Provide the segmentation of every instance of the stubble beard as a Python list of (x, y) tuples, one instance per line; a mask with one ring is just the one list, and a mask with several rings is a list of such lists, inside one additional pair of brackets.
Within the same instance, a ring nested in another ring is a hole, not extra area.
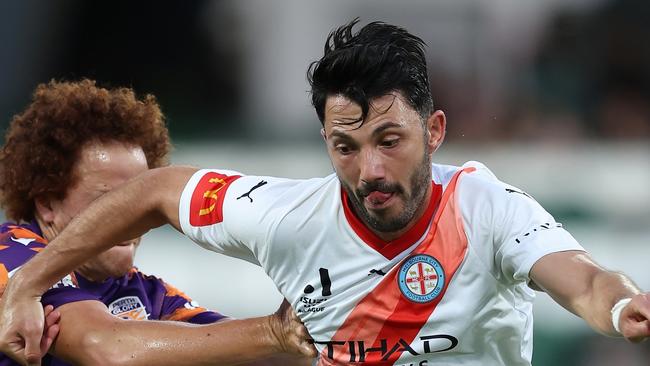
[(363, 203), (365, 190), (353, 190), (339, 178), (341, 185), (345, 191), (356, 215), (370, 228), (375, 231), (383, 233), (390, 233), (400, 231), (412, 222), (422, 206), (428, 205), (428, 202), (424, 202), (427, 190), (431, 185), (431, 159), (430, 154), (425, 153), (421, 162), (413, 173), (410, 178), (410, 194), (407, 194), (402, 187), (396, 184), (384, 183), (370, 183), (370, 185), (381, 191), (393, 191), (394, 194), (402, 196), (404, 207), (400, 213), (393, 217), (382, 217), (381, 214), (375, 215), (368, 211)]

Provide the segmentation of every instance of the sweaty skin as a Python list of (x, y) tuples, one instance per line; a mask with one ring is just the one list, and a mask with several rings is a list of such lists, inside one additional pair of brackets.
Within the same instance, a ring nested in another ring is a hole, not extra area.
[[(57, 331), (61, 329), (51, 351), (54, 356), (74, 364), (89, 365), (106, 364), (129, 365), (169, 365), (232, 364), (255, 360), (286, 352), (311, 357), (315, 356), (313, 349), (306, 341), (308, 334), (286, 301), (278, 313), (265, 317), (242, 320), (223, 321), (216, 324), (198, 326), (180, 322), (146, 321), (129, 321), (117, 318), (109, 312), (105, 304), (98, 301), (78, 301), (62, 305), (54, 313), (48, 305), (46, 321), (48, 325), (38, 354), (30, 353), (36, 363), (52, 344)], [(82, 148), (79, 160), (75, 166), (76, 183), (68, 189), (64, 199), (47, 201), (42, 199), (36, 201), (37, 219), (46, 239), (54, 240), (81, 210), (103, 195), (122, 185), (128, 180), (148, 170), (146, 159), (140, 147), (114, 142), (110, 143), (92, 143)], [(136, 239), (129, 239), (113, 242), (113, 247), (85, 261), (75, 270), (85, 278), (100, 283), (110, 277), (121, 277), (132, 268), (135, 250), (140, 240), (138, 235)], [(28, 352), (21, 339), (2, 338), (7, 344), (0, 347), (8, 355)], [(305, 364), (307, 360), (296, 360), (295, 364)], [(40, 254), (32, 258), (26, 265), (39, 258)], [(60, 316), (60, 325), (53, 324)]]

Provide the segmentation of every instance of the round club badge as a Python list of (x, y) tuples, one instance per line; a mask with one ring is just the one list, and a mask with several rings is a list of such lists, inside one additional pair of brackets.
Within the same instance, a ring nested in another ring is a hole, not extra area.
[(405, 297), (413, 302), (420, 303), (427, 303), (435, 299), (441, 292), (444, 286), (445, 280), (445, 276), (444, 271), (440, 263), (433, 257), (428, 255), (420, 254), (409, 258), (401, 265), (398, 275), (398, 284), (401, 291)]

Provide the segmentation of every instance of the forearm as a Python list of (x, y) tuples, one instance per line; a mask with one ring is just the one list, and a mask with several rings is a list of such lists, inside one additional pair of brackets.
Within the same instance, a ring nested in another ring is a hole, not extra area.
[(99, 199), (72, 221), (42, 252), (27, 263), (13, 278), (7, 292), (14, 288), (20, 288), (21, 294), (31, 296), (38, 296), (58, 280), (90, 258), (120, 242), (141, 236), (152, 228), (171, 222), (178, 227), (178, 202), (184, 183), (196, 169), (190, 168), (180, 168), (176, 167), (147, 172), (117, 189), (108, 193)]
[(531, 270), (531, 277), (535, 284), (545, 291), (557, 302), (568, 310), (584, 319), (592, 328), (601, 333), (609, 335), (617, 335), (612, 324), (611, 309), (618, 300), (636, 295), (641, 292), (634, 283), (622, 274), (606, 270), (594, 262), (587, 253), (576, 251), (549, 254), (538, 261)]
[(61, 328), (61, 334), (54, 348), (54, 354), (76, 364), (87, 365), (101, 364), (134, 365), (233, 365), (270, 356), (281, 352), (279, 343), (271, 331), (271, 317), (265, 317), (241, 320), (235, 320), (200, 326), (180, 323), (149, 321), (116, 321), (112, 327), (98, 327), (86, 333), (81, 339), (66, 337), (65, 324)]

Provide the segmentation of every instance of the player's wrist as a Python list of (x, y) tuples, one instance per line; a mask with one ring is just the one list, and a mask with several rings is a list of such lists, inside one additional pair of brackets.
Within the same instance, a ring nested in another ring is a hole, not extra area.
[(40, 300), (41, 295), (36, 288), (33, 283), (30, 282), (30, 278), (22, 275), (23, 270), (19, 270), (15, 275), (11, 277), (11, 279), (4, 290), (3, 297), (11, 298), (15, 301), (21, 299), (35, 298)]
[(621, 314), (624, 308), (629, 304), (632, 299), (630, 298), (623, 298), (618, 301), (611, 309), (612, 323), (614, 330), (620, 335), (622, 335), (620, 327), (620, 320)]

